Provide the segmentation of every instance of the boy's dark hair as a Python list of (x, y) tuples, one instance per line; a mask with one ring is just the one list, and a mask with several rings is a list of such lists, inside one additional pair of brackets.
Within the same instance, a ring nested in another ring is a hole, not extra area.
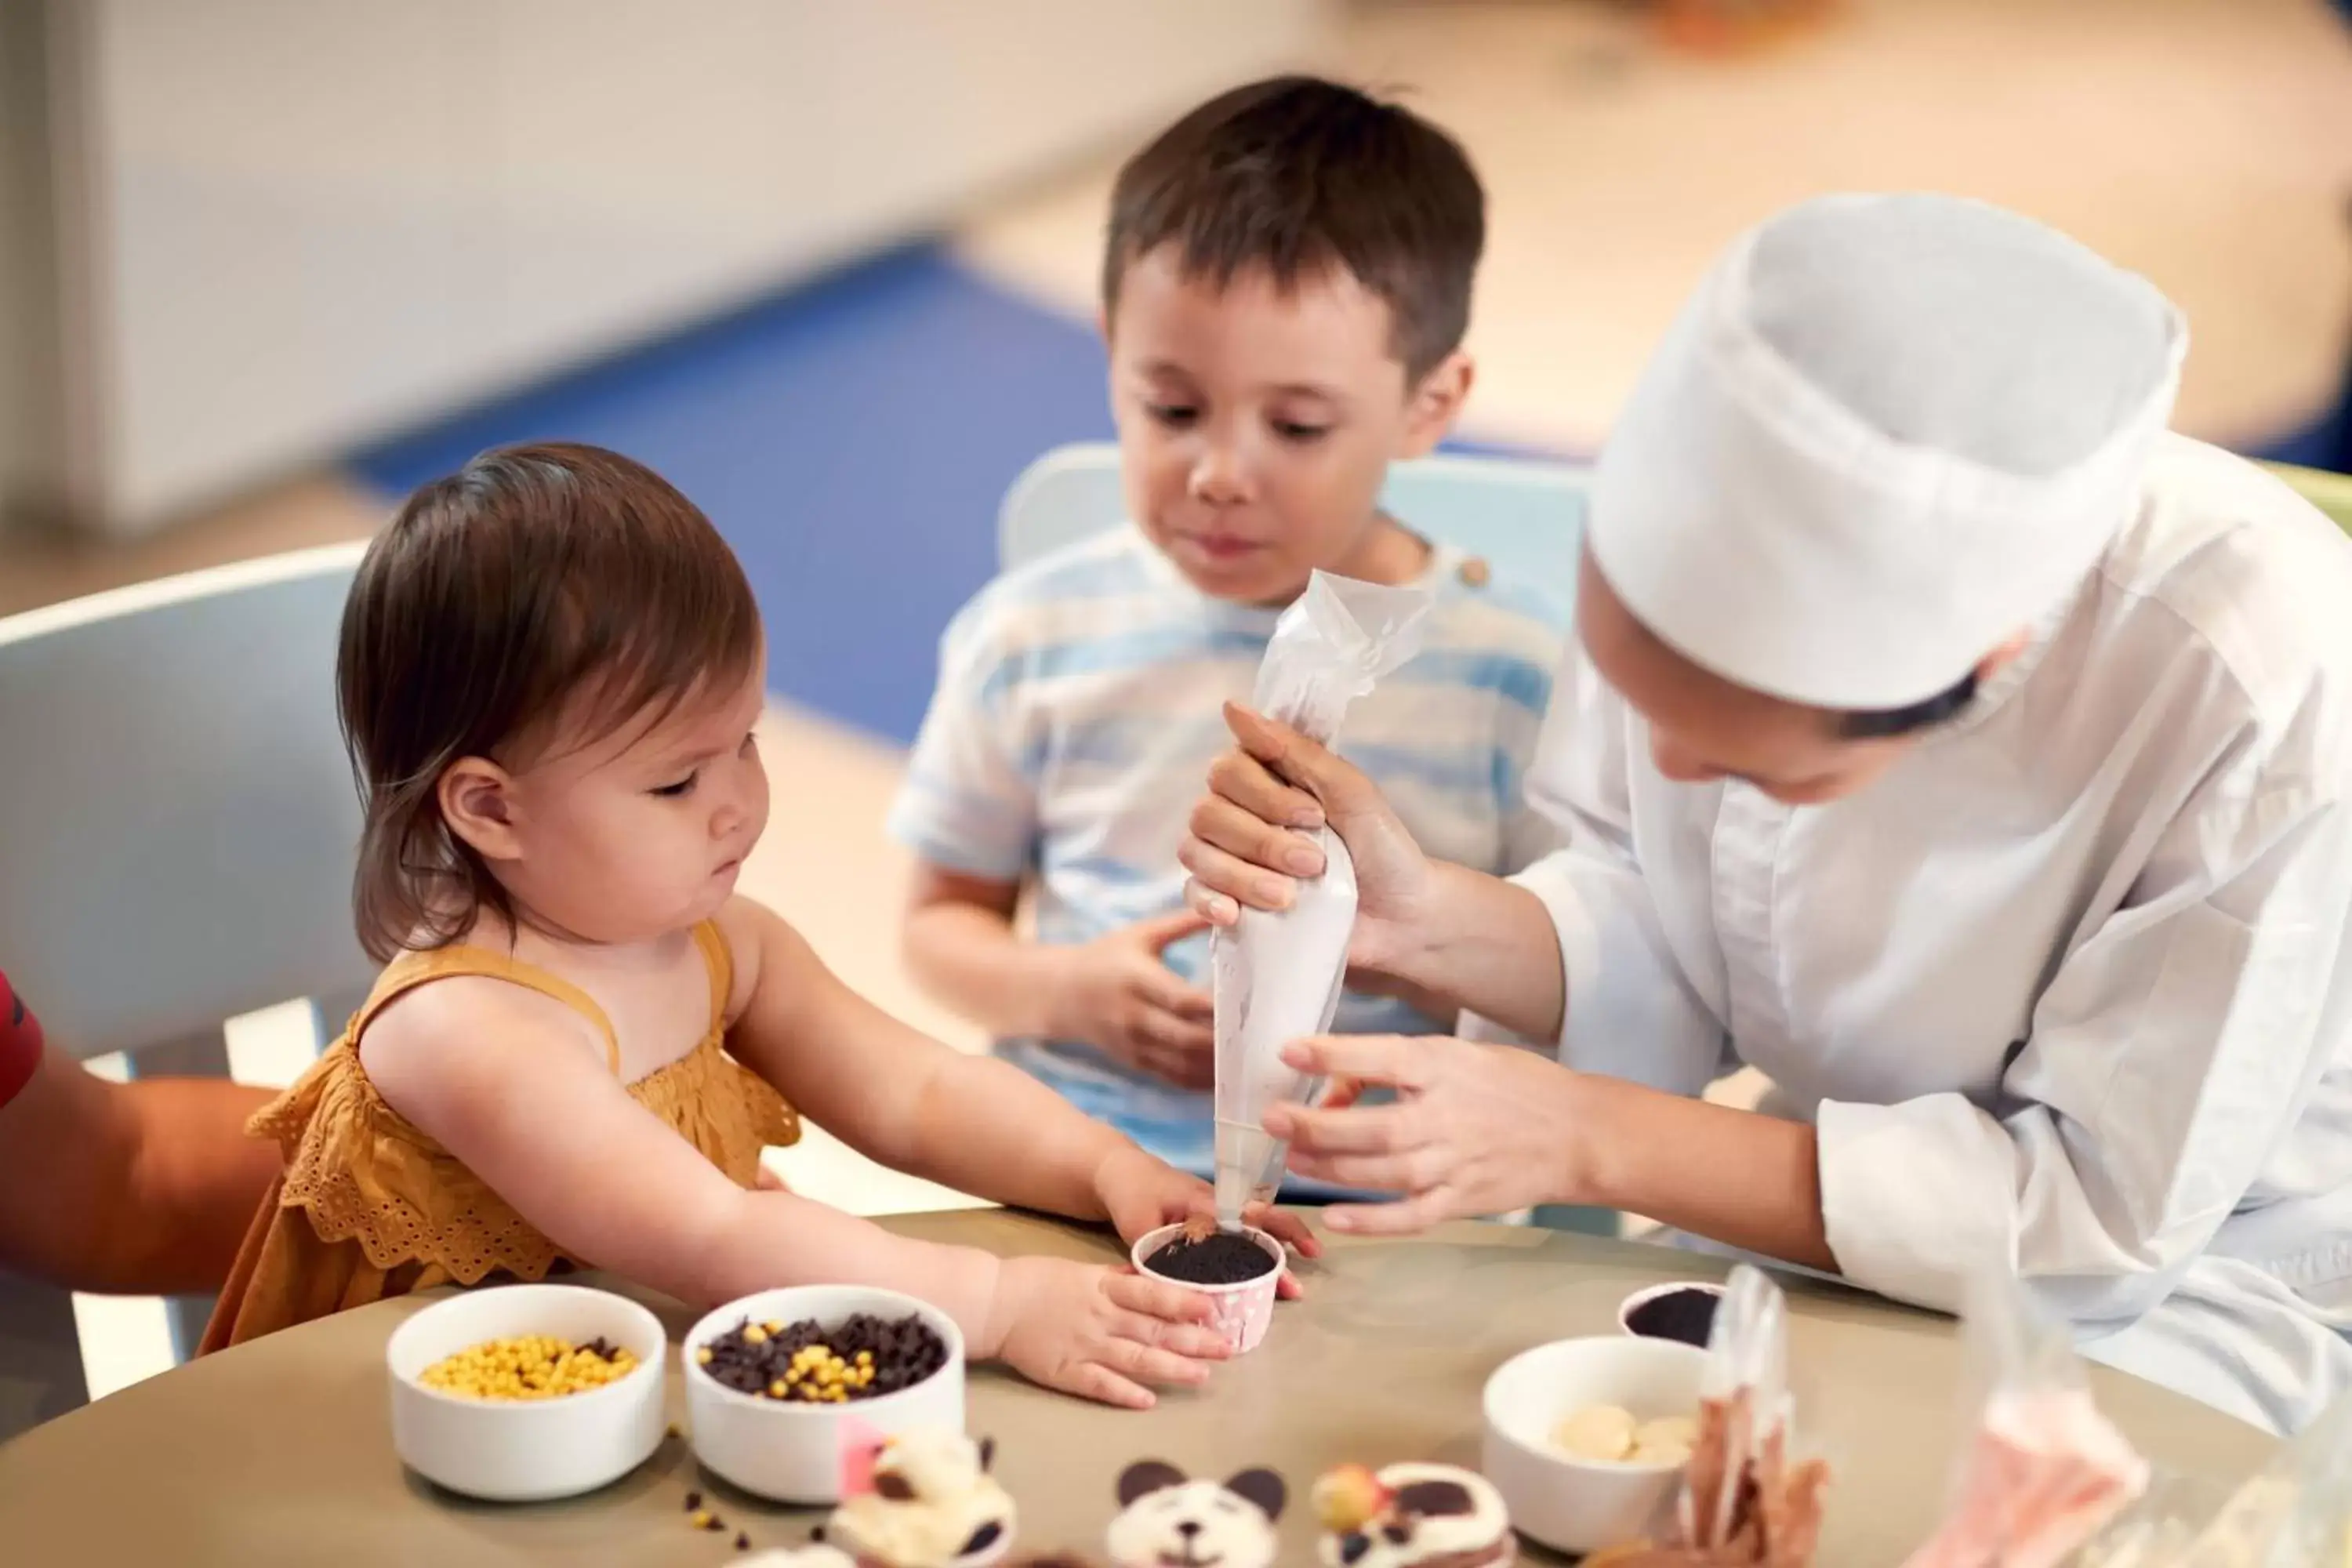
[(760, 617), (738, 562), (702, 513), (658, 475), (625, 457), (590, 446), (544, 443), (490, 451), (414, 492), (364, 555), (343, 612), (337, 670), (339, 712), (362, 803), (363, 824), (353, 895), (361, 944), (379, 962), (411, 945), (443, 946), (462, 937), (484, 905), (512, 921), (512, 903), (478, 856), (447, 827), (438, 805), (438, 782), (450, 764), (472, 755), (514, 763), (516, 750), (551, 740), (560, 720), (567, 738), (586, 743), (746, 673), (760, 647)]
[(1460, 344), (1467, 326), (1474, 278), (1485, 236), (1485, 195), (1467, 156), (1453, 137), (1410, 111), (1350, 88), (1314, 78), (1289, 75), (1234, 89), (1198, 107), (1167, 130), (1121, 168), (1112, 195), (1102, 277), (1106, 315), (1114, 319), (1124, 273), (1134, 261), (1164, 245), (1174, 245), (1182, 275), (1225, 288), (1244, 270), (1264, 267), (1282, 289), (1334, 265), (1343, 268), (1391, 310), (1393, 351), (1415, 384)]

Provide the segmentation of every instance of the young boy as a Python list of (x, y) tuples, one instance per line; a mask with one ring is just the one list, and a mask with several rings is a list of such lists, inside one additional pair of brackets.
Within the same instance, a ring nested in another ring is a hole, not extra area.
[[(921, 859), (903, 937), (918, 981), (999, 1038), (998, 1051), (1177, 1167), (1206, 1174), (1212, 1164), (1213, 1047), (1203, 926), (1185, 912), (1177, 849), (1207, 765), (1225, 748), (1223, 703), (1248, 698), (1275, 620), (1316, 569), (1435, 594), (1422, 653), (1349, 713), (1341, 749), (1387, 787), (1416, 837), (1444, 858), (1503, 874), (1523, 868), (1547, 846), (1546, 830), (1520, 798), (1565, 619), (1550, 604), (1378, 510), (1388, 465), (1431, 452), (1452, 426), (1473, 378), (1462, 341), (1484, 232), (1484, 192), (1459, 145), (1412, 113), (1326, 81), (1287, 77), (1228, 91), (1180, 120), (1122, 169), (1114, 192), (1103, 269), (1103, 318), (1130, 527), (1083, 542), (1001, 577), (961, 612), (944, 637), (941, 675), (891, 826)], [(1404, 999), (1349, 995), (1336, 1024), (1348, 1033), (1424, 1033), (1451, 1022), (1422, 1016)], [(1023, 892), (1034, 894), (1034, 939), (1015, 931)]]

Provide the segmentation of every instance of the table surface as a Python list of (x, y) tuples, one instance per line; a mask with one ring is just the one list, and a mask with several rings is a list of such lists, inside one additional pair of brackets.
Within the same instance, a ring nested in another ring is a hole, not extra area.
[[(391, 1331), (420, 1302), (386, 1302), (282, 1333), (143, 1383), (0, 1447), (0, 1537), (9, 1562), (53, 1564), (467, 1564), (526, 1561), (638, 1567), (722, 1564), (739, 1529), (761, 1547), (801, 1544), (817, 1516), (766, 1506), (710, 1481), (675, 1437), (635, 1474), (598, 1494), (562, 1504), (503, 1508), (453, 1500), (404, 1472), (390, 1447), (382, 1351)], [(1262, 1349), (1221, 1371), (1206, 1391), (1167, 1397), (1150, 1414), (1114, 1411), (1049, 1394), (990, 1367), (973, 1372), (970, 1429), (999, 1439), (998, 1473), (1022, 1507), (1021, 1550), (1069, 1549), (1098, 1558), (1118, 1472), (1136, 1458), (1161, 1458), (1200, 1475), (1270, 1463), (1303, 1495), (1316, 1475), (1339, 1462), (1427, 1458), (1476, 1465), (1483, 1382), (1509, 1355), (1553, 1338), (1612, 1331), (1617, 1305), (1629, 1291), (1674, 1278), (1716, 1277), (1719, 1263), (1652, 1247), (1532, 1229), (1457, 1225), (1406, 1244), (1336, 1241), (1307, 1274), (1308, 1300), (1282, 1308)], [(1958, 1433), (1964, 1357), (1951, 1324), (1832, 1288), (1791, 1285), (1791, 1363), (1802, 1432), (1836, 1467), (1821, 1563), (1872, 1568), (1900, 1561), (1937, 1518)], [(2270, 1440), (2224, 1416), (2120, 1375), (2095, 1373), (2103, 1406), (2159, 1466), (2232, 1482), (2262, 1463)], [(982, 1211), (899, 1217), (884, 1223), (906, 1234), (1011, 1252), (1116, 1258), (1109, 1239), (1019, 1214)], [(1312, 1563), (1312, 1523), (1301, 1501), (1284, 1518), (1285, 1563)], [(706, 1491), (729, 1525), (723, 1537), (694, 1531), (683, 1513), (688, 1489)], [(655, 1302), (677, 1339), (692, 1315)], [(684, 1407), (672, 1364), (672, 1415)]]

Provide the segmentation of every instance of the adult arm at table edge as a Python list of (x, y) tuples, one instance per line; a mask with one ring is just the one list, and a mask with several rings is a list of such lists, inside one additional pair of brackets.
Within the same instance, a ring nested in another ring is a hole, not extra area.
[(0, 1203), (0, 1261), (64, 1288), (95, 1293), (169, 1294), (212, 1289), (224, 1281), (257, 1208), (280, 1165), (276, 1145), (245, 1136), (246, 1122), (271, 1098), (269, 1090), (218, 1079), (161, 1079), (121, 1084), (101, 1079), (59, 1051), (45, 1051), (23, 1089), (0, 1110), (0, 1191), (25, 1200)]
[(1824, 1272), (1841, 1271), (1827, 1236), (1817, 1135), (1811, 1125), (1664, 1092), (1600, 1075), (1576, 1074), (1580, 1116), (1605, 1133), (1592, 1140), (1580, 1171), (1565, 1184), (1564, 1202), (1622, 1210), (1723, 1245)]

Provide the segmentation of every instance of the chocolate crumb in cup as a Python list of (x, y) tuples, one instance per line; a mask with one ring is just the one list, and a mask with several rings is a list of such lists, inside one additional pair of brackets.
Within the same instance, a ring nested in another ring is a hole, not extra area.
[(1208, 1235), (1196, 1238), (1189, 1229), (1149, 1255), (1146, 1260), (1151, 1272), (1164, 1279), (1192, 1285), (1230, 1285), (1248, 1282), (1281, 1267), (1265, 1249), (1244, 1234), (1214, 1229), (1213, 1223)]
[(1218, 1229), (1203, 1240), (1192, 1240), (1181, 1224), (1164, 1226), (1138, 1238), (1130, 1249), (1130, 1262), (1144, 1275), (1207, 1297), (1213, 1310), (1209, 1322), (1233, 1354), (1247, 1353), (1261, 1342), (1271, 1323), (1288, 1255), (1280, 1241), (1265, 1231), (1248, 1226), (1234, 1233)]

